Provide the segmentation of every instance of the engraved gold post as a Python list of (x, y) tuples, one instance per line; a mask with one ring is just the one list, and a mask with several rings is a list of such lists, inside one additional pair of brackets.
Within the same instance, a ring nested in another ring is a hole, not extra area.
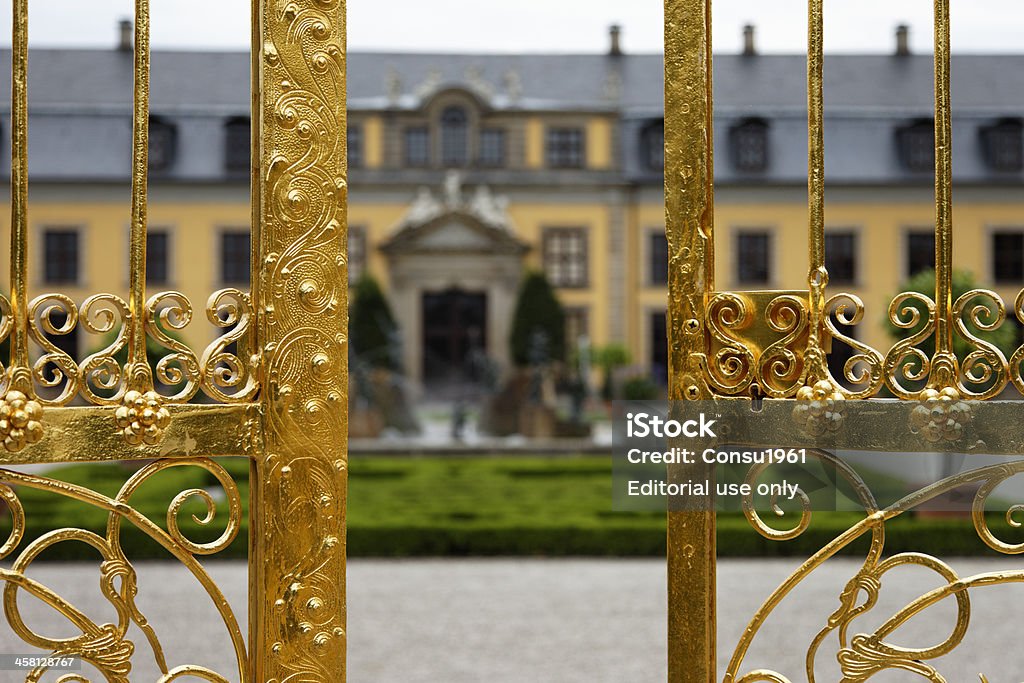
[[(669, 281), (668, 316), (671, 400), (713, 398), (702, 372), (699, 357), (706, 352), (705, 318), (707, 299), (714, 287), (713, 230), (713, 142), (711, 19), (711, 0), (665, 0), (665, 183), (666, 231), (669, 250)], [(716, 522), (711, 499), (692, 501), (693, 509), (668, 512), (667, 561), (668, 619), (668, 680), (673, 682), (708, 683), (715, 680), (715, 598)], [(680, 467), (669, 470), (670, 479), (688, 476)], [(693, 476), (707, 476), (703, 468)]]
[(957, 385), (956, 359), (952, 351), (952, 330), (951, 326), (952, 308), (952, 184), (950, 42), (949, 0), (934, 0), (934, 52), (935, 106), (935, 186), (936, 224), (935, 229), (936, 303), (935, 357), (929, 387), (934, 388), (952, 387)]
[(252, 273), (260, 379), (260, 411), (255, 426), (264, 436), (264, 452), (255, 458), (251, 469), (250, 620), (250, 674), (253, 681), (302, 681), (312, 683), (344, 683), (346, 675), (346, 624), (345, 585), (346, 548), (348, 344), (347, 222), (345, 0), (291, 0), (287, 3), (254, 1), (253, 79), (254, 109), (253, 187), (255, 268)]
[(32, 387), (28, 370), (29, 364), (27, 333), (28, 320), (27, 283), (27, 221), (28, 175), (27, 141), (28, 127), (27, 81), (28, 43), (28, 0), (13, 0), (12, 68), (12, 127), (11, 206), (10, 282), (13, 325), (11, 352), (11, 368), (13, 388), (28, 394)]
[(130, 292), (129, 307), (131, 322), (128, 355), (129, 388), (141, 391), (152, 390), (152, 379), (147, 362), (145, 322), (146, 254), (149, 112), (150, 76), (150, 48), (149, 43), (150, 25), (149, 0), (135, 0), (134, 95), (133, 126), (132, 193), (130, 240)]

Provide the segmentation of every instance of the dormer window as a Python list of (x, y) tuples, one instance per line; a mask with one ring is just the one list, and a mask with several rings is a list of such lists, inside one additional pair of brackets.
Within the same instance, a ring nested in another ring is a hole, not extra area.
[(768, 122), (762, 119), (747, 119), (735, 125), (729, 130), (729, 145), (734, 167), (741, 172), (753, 173), (765, 171), (769, 163)]
[(641, 132), (641, 144), (642, 164), (647, 170), (663, 171), (664, 167), (664, 121), (657, 121), (647, 125)]
[(1024, 170), (1024, 121), (1020, 119), (1005, 119), (979, 129), (982, 154), (986, 164), (992, 171), (1007, 172), (1012, 172)]
[(428, 128), (423, 126), (413, 126), (405, 129), (404, 133), (405, 153), (405, 162), (408, 167), (425, 167), (429, 165), (430, 161), (430, 137)]
[(229, 120), (225, 126), (226, 136), (225, 159), (225, 169), (231, 173), (246, 173), (250, 172), (251, 125), (248, 117), (237, 117)]
[(168, 169), (173, 165), (176, 154), (177, 133), (176, 126), (158, 117), (150, 117), (149, 130), (148, 164), (151, 171), (163, 171)]
[(468, 117), (465, 110), (461, 107), (452, 106), (444, 109), (441, 114), (441, 140), (442, 162), (444, 166), (465, 166), (468, 161)]
[(930, 119), (921, 119), (897, 129), (896, 134), (897, 151), (901, 165), (907, 170), (915, 172), (925, 172), (933, 170), (935, 166), (935, 152), (934, 121)]

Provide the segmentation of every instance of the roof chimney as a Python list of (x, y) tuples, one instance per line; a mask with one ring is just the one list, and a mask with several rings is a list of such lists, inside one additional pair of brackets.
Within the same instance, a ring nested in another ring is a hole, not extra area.
[(743, 27), (743, 49), (742, 54), (745, 56), (753, 56), (757, 54), (755, 39), (755, 26), (751, 24), (748, 24)]
[(609, 27), (610, 46), (609, 51), (609, 56), (622, 56), (623, 54), (621, 43), (621, 25), (614, 24)]
[(118, 50), (128, 52), (133, 51), (133, 37), (134, 31), (133, 20), (124, 18), (119, 21), (119, 35)]
[(909, 27), (905, 24), (901, 24), (897, 26), (895, 34), (896, 36), (896, 47), (895, 54), (898, 56), (906, 56), (910, 55), (909, 36)]

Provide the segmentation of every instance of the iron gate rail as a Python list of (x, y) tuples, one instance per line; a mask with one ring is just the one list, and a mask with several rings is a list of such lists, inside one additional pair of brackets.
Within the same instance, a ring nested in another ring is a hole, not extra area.
[[(808, 115), (808, 272), (806, 289), (795, 291), (717, 291), (715, 285), (714, 260), (711, 0), (665, 0), (665, 205), (670, 264), (668, 314), (671, 400), (749, 401), (764, 398), (765, 421), (788, 435), (795, 429), (791, 416), (815, 403), (868, 398), (888, 415), (881, 430), (862, 421), (847, 434), (864, 433), (863, 448), (898, 451), (916, 439), (919, 450), (931, 444), (966, 448), (959, 419), (1019, 419), (1021, 404), (990, 400), (1011, 384), (1024, 392), (1024, 345), (1008, 358), (984, 336), (1004, 323), (1008, 310), (1024, 323), (1024, 291), (1008, 307), (993, 290), (974, 289), (954, 300), (952, 292), (953, 249), (950, 44), (949, 0), (934, 0), (935, 240), (936, 283), (934, 297), (914, 292), (899, 293), (887, 308), (889, 321), (907, 334), (883, 354), (840, 331), (863, 320), (864, 304), (853, 294), (828, 292), (824, 234), (825, 174), (823, 71), (823, 0), (808, 0), (807, 97)], [(814, 681), (815, 656), (828, 634), (840, 636), (836, 659), (846, 682), (864, 681), (885, 670), (904, 670), (931, 681), (944, 681), (937, 660), (957, 647), (967, 631), (972, 588), (1024, 581), (1024, 571), (1003, 571), (962, 578), (943, 560), (918, 553), (901, 553), (884, 559), (885, 522), (945, 492), (972, 483), (981, 487), (973, 501), (972, 518), (981, 542), (1004, 554), (1024, 553), (1024, 546), (997, 539), (985, 520), (985, 503), (994, 487), (1024, 469), (1019, 463), (1009, 467), (985, 468), (937, 482), (884, 509), (877, 509), (868, 490), (863, 519), (813, 555), (768, 597), (746, 627), (721, 681), (788, 683), (783, 671), (744, 670), (744, 657), (768, 615), (804, 577), (853, 540), (870, 536), (870, 549), (862, 567), (849, 581), (835, 612), (822, 619), (823, 629), (807, 647), (806, 680)], [(712, 499), (668, 515), (668, 679), (677, 682), (716, 681), (716, 521)], [(911, 563), (934, 571), (943, 585), (918, 597), (873, 632), (846, 637), (851, 621), (872, 607), (887, 570)], [(921, 649), (899, 647), (886, 640), (892, 631), (929, 606), (948, 597), (957, 605), (952, 635), (937, 645)], [(775, 530), (755, 515), (747, 515), (756, 533), (781, 542), (801, 534), (810, 518), (807, 509), (794, 529)], [(832, 340), (840, 340), (855, 351), (838, 378), (831, 375), (827, 362)], [(987, 453), (1021, 455), (1021, 439), (1009, 435), (988, 441)], [(953, 349), (954, 338), (969, 345), (970, 353), (959, 359)], [(817, 452), (816, 457), (844, 467), (831, 453)], [(867, 411), (852, 410), (843, 419), (856, 420)], [(877, 399), (883, 387), (899, 400)], [(862, 485), (853, 472), (843, 471), (849, 482)], [(933, 341), (935, 351), (927, 354), (919, 346)]]
[[(166, 682), (187, 676), (222, 682), (226, 674), (188, 663), (167, 662), (157, 633), (135, 604), (136, 574), (121, 545), (121, 525), (128, 522), (152, 538), (193, 574), (217, 608), (235, 653), (241, 681), (343, 681), (345, 677), (345, 517), (347, 466), (346, 67), (345, 0), (252, 0), (252, 293), (230, 288), (214, 292), (201, 310), (219, 336), (199, 354), (174, 335), (193, 322), (193, 304), (180, 291), (146, 292), (146, 260), (150, 34), (149, 0), (135, 0), (133, 141), (131, 162), (130, 283), (127, 298), (114, 293), (95, 294), (80, 304), (57, 291), (28, 299), (28, 0), (13, 0), (10, 299), (0, 298), (0, 341), (10, 339), (10, 362), (0, 365), (0, 439), (6, 464), (147, 460), (114, 497), (46, 477), (0, 469), (0, 491), (14, 522), (0, 554), (11, 566), (0, 570), (5, 614), (13, 629), (27, 644), (84, 660), (110, 681), (127, 681), (138, 646), (126, 637), (132, 623), (142, 630)], [(219, 538), (204, 544), (188, 538), (176, 521), (183, 505), (197, 499), (208, 511), (199, 524), (211, 524), (218, 504), (202, 489), (182, 490), (169, 504), (166, 529), (146, 518), (132, 504), (131, 495), (154, 474), (183, 465), (205, 469), (225, 489), (227, 520)], [(89, 544), (102, 556), (99, 587), (118, 614), (118, 624), (96, 623), (55, 592), (26, 575), (34, 558), (51, 546), (69, 542)], [(249, 637), (247, 646), (234, 613), (198, 560), (224, 549), (240, 531), (242, 510), (238, 486), (212, 456), (246, 457), (250, 463)], [(19, 549), (27, 524), (16, 486), (43, 490), (90, 504), (109, 514), (105, 536), (76, 528), (53, 530)], [(55, 639), (30, 629), (21, 618), (17, 601), (20, 590), (38, 597), (66, 618), (81, 635)], [(62, 351), (54, 340), (80, 328), (104, 340), (106, 347), (80, 360)], [(162, 360), (151, 368), (146, 355), (147, 339), (166, 350)], [(212, 404), (188, 403), (201, 391)], [(45, 670), (30, 671), (27, 680), (36, 680)]]

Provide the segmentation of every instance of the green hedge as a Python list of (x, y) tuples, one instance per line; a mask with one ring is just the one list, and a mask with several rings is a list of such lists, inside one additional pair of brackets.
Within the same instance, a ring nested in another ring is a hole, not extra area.
[[(355, 456), (351, 464), (348, 543), (350, 557), (469, 556), (661, 556), (665, 553), (666, 517), (658, 513), (620, 513), (611, 511), (609, 458), (597, 456), (552, 458), (530, 457), (434, 457), (414, 458)], [(720, 556), (808, 556), (858, 521), (854, 513), (817, 513), (805, 533), (792, 541), (776, 542), (756, 534), (740, 514), (718, 515), (718, 552)], [(949, 556), (995, 554), (979, 540), (969, 518), (918, 519), (905, 515), (886, 525), (886, 554), (913, 550)], [(87, 528), (104, 535), (107, 513), (55, 494), (17, 487), (27, 515), (26, 542), (53, 529), (67, 526)], [(163, 528), (167, 506), (180, 490), (212, 484), (213, 477), (197, 467), (180, 467), (157, 474), (134, 494), (132, 504)], [(88, 487), (113, 497), (132, 471), (115, 464), (71, 465), (53, 473), (53, 477)], [(239, 486), (244, 505), (242, 529), (228, 549), (212, 558), (245, 558), (247, 550), (248, 464), (244, 459), (223, 460)], [(183, 508), (178, 521), (186, 536), (201, 543), (215, 539), (223, 529), (224, 504), (210, 527), (197, 524), (191, 514), (204, 515), (205, 507), (193, 499)], [(168, 559), (168, 553), (129, 522), (122, 522), (121, 544), (132, 559)], [(78, 542), (54, 545), (42, 557), (49, 559), (96, 559), (96, 551)], [(1024, 533), (993, 513), (992, 531), (1009, 543), (1024, 541)], [(866, 535), (843, 552), (863, 556), (868, 542)], [(10, 527), (6, 514), (0, 524), (0, 534)]]

